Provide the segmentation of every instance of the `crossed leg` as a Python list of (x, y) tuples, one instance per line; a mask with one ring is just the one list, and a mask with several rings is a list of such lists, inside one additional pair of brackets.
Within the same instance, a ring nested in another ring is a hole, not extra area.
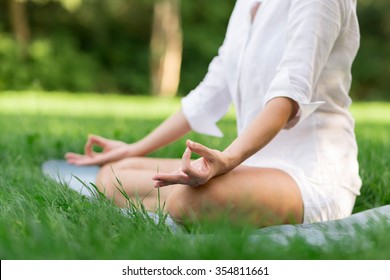
[(214, 178), (204, 185), (196, 188), (180, 185), (168, 186), (157, 190), (153, 186), (152, 176), (157, 172), (172, 172), (180, 168), (182, 160), (172, 159), (131, 158), (102, 167), (98, 177), (98, 186), (105, 192), (108, 197), (113, 198), (116, 204), (122, 207), (126, 205), (126, 200), (115, 187), (116, 177), (120, 180), (126, 193), (133, 199), (139, 197), (147, 210), (155, 211), (158, 205), (166, 204), (166, 210), (176, 221), (193, 221), (201, 219), (215, 219), (222, 215), (227, 215), (233, 221), (244, 221), (255, 226), (265, 226), (288, 223), (301, 223), (303, 219), (303, 203), (300, 191), (295, 181), (285, 172), (277, 169), (240, 166), (226, 174)]
[[(100, 170), (97, 177), (97, 186), (101, 192), (114, 201), (119, 207), (127, 207), (128, 201), (121, 193), (118, 189), (123, 187), (123, 189), (131, 200), (136, 204), (141, 201), (147, 211), (157, 211), (158, 205), (164, 205), (167, 198), (173, 189), (173, 186), (157, 189), (153, 188), (153, 182), (152, 177), (158, 172), (171, 172), (180, 168), (181, 164), (181, 159), (161, 159), (140, 157), (142, 158), (130, 158), (104, 165)], [(118, 185), (120, 181), (121, 186)]]
[(289, 223), (301, 223), (303, 220), (303, 203), (300, 191), (294, 180), (286, 173), (277, 169), (252, 167), (246, 166), (240, 166), (226, 174), (214, 178), (205, 185), (195, 188), (187, 186), (175, 186), (171, 192), (167, 200), (168, 211), (173, 218), (179, 221), (187, 220), (191, 221), (201, 219), (214, 219), (221, 215), (228, 215), (229, 219), (234, 222), (243, 223), (249, 223), (258, 227)]

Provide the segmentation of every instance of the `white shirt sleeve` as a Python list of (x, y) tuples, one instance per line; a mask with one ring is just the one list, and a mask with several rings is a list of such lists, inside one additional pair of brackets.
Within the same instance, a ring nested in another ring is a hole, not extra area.
[(287, 26), (287, 34), (286, 49), (282, 59), (277, 69), (276, 74), (266, 94), (264, 104), (266, 104), (272, 99), (276, 97), (287, 97), (296, 101), (299, 105), (299, 111), (296, 117), (287, 124), (286, 129), (293, 127), (299, 123), (319, 107), (323, 102), (319, 101), (315, 102), (311, 102), (312, 93), (316, 86), (317, 81), (328, 59), (337, 38), (338, 38), (343, 20), (344, 5), (342, 0), (292, 0)]
[(192, 91), (188, 95), (182, 99), (182, 110), (190, 125), (193, 130), (199, 133), (220, 137), (224, 135), (223, 134), (216, 124), (228, 111), (231, 103), (231, 98), (225, 76), (224, 57), (224, 45), (219, 50), (218, 56), (213, 59), (209, 66), (208, 72), (202, 82)]

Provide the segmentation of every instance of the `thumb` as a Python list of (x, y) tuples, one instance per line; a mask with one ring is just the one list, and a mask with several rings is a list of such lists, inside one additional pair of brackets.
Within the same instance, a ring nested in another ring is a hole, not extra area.
[(187, 174), (191, 169), (191, 150), (188, 148), (187, 147), (183, 155), (182, 160), (182, 171)]

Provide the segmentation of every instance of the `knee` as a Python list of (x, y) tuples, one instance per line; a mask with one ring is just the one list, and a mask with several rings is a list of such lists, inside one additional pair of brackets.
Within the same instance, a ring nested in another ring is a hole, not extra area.
[(130, 157), (132, 158), (127, 158), (111, 163), (108, 164), (111, 165), (114, 170), (125, 169), (144, 169), (145, 167), (143, 161), (144, 158), (136, 157)]
[(192, 222), (199, 219), (204, 213), (204, 211), (208, 211), (209, 207), (213, 204), (213, 196), (211, 192), (206, 190), (207, 188), (206, 186), (202, 186), (194, 188), (189, 186), (184, 186), (176, 186), (169, 195), (166, 201), (166, 205), (168, 214), (175, 220), (179, 222)]
[(136, 164), (136, 161), (132, 159), (125, 159), (115, 162), (107, 163), (101, 167), (98, 173), (96, 181), (96, 184), (100, 191), (108, 194), (112, 194), (116, 189), (118, 180), (117, 175), (123, 169), (127, 167), (131, 168), (132, 166)]
[(185, 186), (176, 186), (169, 195), (166, 202), (167, 211), (170, 216), (175, 220), (179, 222), (182, 222), (189, 217), (194, 210), (194, 199), (190, 195), (191, 191), (191, 187)]
[(101, 192), (109, 196), (113, 195), (113, 194), (115, 190), (115, 173), (114, 173), (112, 165), (108, 164), (101, 166), (96, 179), (96, 185), (100, 192)]

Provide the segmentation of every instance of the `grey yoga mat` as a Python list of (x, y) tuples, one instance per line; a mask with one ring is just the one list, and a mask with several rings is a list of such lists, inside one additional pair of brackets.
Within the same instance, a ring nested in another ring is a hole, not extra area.
[(365, 246), (369, 244), (370, 240), (365, 236), (361, 236), (365, 232), (370, 231), (375, 232), (383, 226), (390, 223), (390, 205), (386, 205), (356, 213), (346, 218), (338, 220), (314, 223), (310, 224), (286, 225), (273, 226), (254, 231), (251, 236), (252, 241), (255, 241), (264, 237), (268, 237), (277, 242), (285, 245), (289, 244), (290, 240), (298, 237), (304, 240), (308, 243), (314, 246), (321, 246), (325, 245), (330, 241), (341, 241), (353, 244), (357, 239), (360, 243), (360, 246)]
[(99, 169), (99, 166), (78, 166), (72, 165), (68, 163), (64, 160), (50, 160), (43, 163), (42, 167), (42, 171), (44, 175), (62, 184), (66, 184), (72, 189), (84, 196), (91, 197), (92, 195), (89, 189), (84, 185), (91, 186), (90, 182), (91, 183), (96, 184), (96, 180)]
[[(254, 241), (263, 237), (268, 237), (281, 244), (288, 244), (291, 238), (300, 237), (312, 245), (321, 246), (325, 244), (330, 240), (345, 240), (346, 238), (358, 236), (359, 231), (366, 229), (373, 229), (380, 226), (384, 223), (390, 224), (390, 205), (387, 205), (353, 214), (350, 217), (334, 221), (321, 222), (310, 224), (274, 226), (257, 230), (251, 235), (251, 239)], [(42, 165), (42, 170), (45, 176), (51, 178), (60, 183), (68, 185), (72, 189), (85, 196), (93, 197), (89, 190), (84, 184), (96, 183), (96, 177), (99, 170), (99, 166), (77, 166), (71, 165), (63, 160), (49, 160)], [(168, 216), (166, 223), (174, 232), (178, 231), (178, 225)], [(159, 218), (153, 212), (148, 215), (157, 223)], [(122, 208), (122, 213), (126, 216), (126, 210)]]

